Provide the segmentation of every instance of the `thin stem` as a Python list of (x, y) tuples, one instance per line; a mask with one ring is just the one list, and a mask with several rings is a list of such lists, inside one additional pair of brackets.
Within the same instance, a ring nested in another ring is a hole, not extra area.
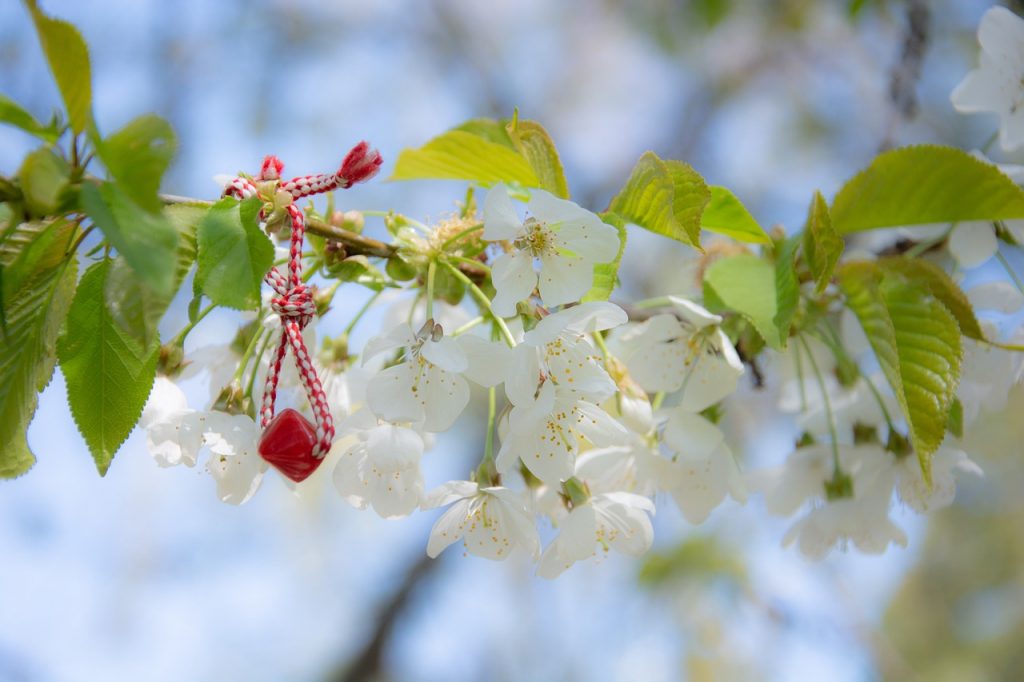
[(662, 307), (672, 305), (673, 302), (669, 296), (660, 296), (633, 302), (632, 307), (640, 309)]
[(358, 311), (343, 331), (343, 335), (347, 336), (351, 334), (358, 323), (365, 314), (372, 306), (381, 295), (383, 291), (377, 291), (368, 299)]
[(799, 346), (794, 349), (794, 361), (798, 382), (798, 388), (800, 400), (800, 407), (801, 411), (806, 411), (808, 406), (805, 387), (804, 371)]
[(301, 278), (302, 282), (307, 283), (316, 275), (322, 263), (317, 259), (306, 265)]
[(215, 309), (216, 305), (212, 304), (202, 310), (196, 315), (195, 319), (185, 326), (174, 338), (170, 343), (170, 345), (181, 345), (187, 336), (199, 322)]
[(426, 316), (428, 320), (433, 320), (433, 307), (435, 287), (436, 271), (437, 261), (432, 259), (428, 264), (426, 290)]
[(488, 413), (487, 428), (485, 440), (485, 448), (483, 461), (486, 462), (493, 460), (493, 452), (496, 408), (496, 387), (490, 386), (488, 393)]
[(81, 244), (90, 233), (95, 229), (95, 225), (90, 225), (89, 227), (85, 228), (68, 250), (67, 249), (66, 255), (69, 255), (75, 253)]
[(817, 380), (821, 394), (823, 403), (825, 407), (831, 442), (831, 447), (833, 458), (834, 472), (837, 478), (841, 475), (842, 469), (840, 464), (838, 446), (837, 432), (830, 401), (823, 377), (814, 358), (809, 345), (803, 335), (797, 335), (799, 342), (803, 345), (813, 372)]
[(442, 261), (443, 265), (458, 279), (463, 282), (477, 300), (480, 305), (485, 309), (498, 327), (504, 339), (509, 347), (515, 347), (516, 343), (512, 334), (504, 320), (493, 311), (490, 300), (483, 291), (462, 272), (448, 261)]
[(446, 254), (446, 259), (464, 264), (481, 271), (486, 274), (491, 273), (491, 268), (482, 262), (473, 259), (451, 254)]
[(453, 331), (450, 335), (454, 337), (462, 334), (474, 328), (480, 324), (486, 319), (482, 316), (478, 316)]
[[(827, 331), (830, 338), (827, 338), (819, 332), (816, 336), (832, 350), (834, 356), (839, 362), (841, 354), (847, 362), (853, 362), (842, 347), (837, 331), (830, 324), (824, 323), (820, 326)], [(884, 402), (880, 393), (868, 376), (861, 372), (858, 366), (858, 375), (865, 383), (873, 395), (886, 422), (888, 428), (891, 432), (895, 431), (894, 424), (888, 409)]]
[(957, 223), (953, 223), (939, 236), (916, 244), (910, 248), (905, 252), (904, 257), (912, 258), (920, 255), (926, 252), (932, 248), (946, 241), (949, 237)]
[(605, 340), (601, 332), (595, 331), (591, 335), (597, 347), (601, 352), (606, 361), (611, 355), (607, 347)]
[[(258, 324), (257, 328), (246, 347), (240, 360), (233, 379), (240, 382), (250, 359), (259, 341), (264, 334), (265, 330), (262, 324)], [(258, 315), (257, 320), (260, 319)]]
[(260, 349), (256, 355), (253, 365), (249, 380), (247, 384), (245, 395), (252, 397), (257, 372), (264, 354), (273, 337), (273, 334), (266, 334), (263, 339)]
[(886, 406), (880, 393), (873, 383), (870, 378), (862, 374), (861, 376), (874, 396), (885, 419), (890, 432), (896, 432), (892, 418)]
[(988, 152), (988, 151), (998, 138), (1000, 132), (995, 131), (988, 139), (982, 147), (981, 150), (983, 154)]
[(455, 234), (444, 241), (441, 245), (441, 250), (443, 251), (456, 242), (465, 236), (484, 229), (483, 223), (478, 223)]
[(995, 255), (1007, 273), (1020, 292), (1024, 293), (1024, 285), (1018, 275), (1014, 271), (1002, 251), (997, 249), (997, 250)]
[(659, 409), (663, 402), (666, 395), (664, 391), (658, 391), (655, 395), (653, 400), (651, 404), (651, 408), (655, 411)]

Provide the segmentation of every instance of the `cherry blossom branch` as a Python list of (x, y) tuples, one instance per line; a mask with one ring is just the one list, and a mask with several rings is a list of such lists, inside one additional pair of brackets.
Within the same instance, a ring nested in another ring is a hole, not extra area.
[[(307, 217), (306, 224), (306, 232), (339, 242), (343, 245), (348, 255), (359, 255), (388, 258), (396, 254), (397, 248), (384, 242), (359, 234), (331, 224), (314, 217)], [(212, 201), (166, 194), (159, 196), (165, 205), (184, 205), (200, 207), (208, 207), (214, 205)]]

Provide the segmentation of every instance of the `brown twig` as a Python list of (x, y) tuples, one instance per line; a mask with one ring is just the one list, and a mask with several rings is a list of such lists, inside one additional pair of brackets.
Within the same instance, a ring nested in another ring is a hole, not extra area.
[[(307, 232), (338, 242), (344, 246), (346, 254), (350, 256), (360, 255), (384, 258), (390, 258), (396, 251), (396, 247), (380, 241), (330, 224), (316, 218), (308, 217), (306, 223)], [(160, 196), (164, 203), (170, 205), (179, 204), (197, 206), (212, 206), (214, 202), (207, 200), (164, 194)]]

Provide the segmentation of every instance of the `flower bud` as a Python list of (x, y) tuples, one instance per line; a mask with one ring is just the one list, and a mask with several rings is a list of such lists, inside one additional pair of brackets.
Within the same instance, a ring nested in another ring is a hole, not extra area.
[(234, 380), (221, 390), (213, 405), (213, 410), (224, 412), (231, 414), (244, 414), (254, 418), (255, 415), (254, 406), (250, 397), (246, 395), (243, 388), (238, 380)]
[(365, 226), (365, 218), (361, 211), (350, 210), (348, 211), (334, 211), (331, 215), (330, 224), (345, 230), (359, 234), (361, 234)]
[(161, 346), (159, 354), (157, 369), (157, 373), (169, 377), (174, 377), (179, 374), (187, 363), (184, 360), (184, 351), (183, 346), (179, 343), (169, 343)]

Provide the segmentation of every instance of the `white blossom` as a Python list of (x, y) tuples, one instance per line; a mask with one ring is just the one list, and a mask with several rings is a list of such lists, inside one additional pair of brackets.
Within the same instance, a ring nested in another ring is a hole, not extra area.
[[(753, 472), (747, 477), (750, 488), (764, 494), (767, 509), (772, 515), (791, 516), (806, 502), (813, 499), (823, 499), (825, 495), (825, 483), (833, 477), (833, 452), (830, 444), (815, 444), (799, 448), (789, 455), (783, 464), (772, 468)], [(893, 456), (878, 445), (838, 445), (840, 464), (845, 472), (853, 473), (865, 462), (883, 462)]]
[(521, 495), (507, 488), (498, 486), (480, 488), (477, 483), (469, 481), (451, 481), (428, 493), (424, 498), (421, 508), (425, 510), (452, 504), (432, 527), (426, 554), (435, 559), (445, 548), (461, 539), (467, 551), (475, 555), (494, 560), (504, 560), (517, 546), (526, 549), (535, 560), (540, 556), (540, 541), (534, 522)]
[(420, 467), (420, 460), (424, 450), (424, 440), (418, 432), (410, 428), (378, 420), (363, 409), (342, 425), (342, 432), (354, 431), (358, 439), (342, 438), (335, 442), (330, 455), (338, 457), (333, 476), (336, 489), (348, 503), (360, 509), (370, 506), (383, 518), (398, 518), (411, 514), (420, 503), (423, 491), (423, 479)]
[(680, 404), (686, 411), (697, 412), (719, 401), (736, 390), (738, 379), (743, 373), (743, 366), (731, 342), (718, 326), (722, 318), (685, 299), (670, 297), (676, 314), (658, 314), (638, 325), (633, 325), (614, 335), (608, 344), (614, 354), (626, 365), (631, 376), (647, 391), (669, 393), (682, 390)]
[(903, 457), (895, 462), (898, 477), (897, 490), (901, 501), (918, 513), (926, 513), (949, 506), (954, 501), (956, 490), (956, 480), (954, 474), (958, 471), (978, 476), (984, 476), (981, 468), (962, 451), (944, 444), (932, 457), (931, 466), (931, 487), (926, 483), (916, 457), (910, 456)]
[(966, 291), (965, 293), (970, 303), (975, 310), (989, 310), (1006, 314), (1014, 313), (1024, 307), (1024, 295), (1016, 285), (1004, 280), (998, 280), (977, 285)]
[[(1022, 365), (1019, 354), (1007, 351), (985, 343), (965, 338), (961, 377), (957, 393), (962, 405), (964, 424), (971, 424), (983, 410), (992, 412), (1001, 410), (1006, 404), (1010, 390), (1018, 380)], [(981, 321), (982, 333), (988, 338), (997, 338), (999, 329), (991, 322)]]
[(746, 501), (746, 492), (740, 471), (720, 429), (702, 416), (676, 408), (667, 415), (663, 435), (663, 442), (673, 453), (672, 459), (659, 458), (659, 487), (670, 492), (686, 520), (692, 524), (701, 524), (709, 515), (728, 495), (741, 504)]
[(888, 517), (888, 503), (891, 489), (882, 494), (840, 499), (828, 502), (814, 509), (790, 528), (785, 535), (782, 542), (784, 548), (796, 543), (803, 556), (813, 560), (822, 560), (835, 546), (851, 542), (859, 551), (869, 554), (881, 554), (892, 544), (907, 547), (907, 535)]
[(534, 402), (540, 382), (546, 381), (585, 400), (599, 402), (612, 395), (616, 389), (615, 384), (603, 366), (603, 359), (590, 342), (587, 335), (623, 324), (627, 319), (626, 313), (618, 306), (605, 302), (588, 302), (551, 314), (540, 321), (512, 351), (505, 381), (506, 393), (513, 404), (523, 406)]
[(385, 369), (370, 380), (367, 389), (367, 401), (371, 410), (383, 420), (419, 423), (424, 430), (434, 432), (447, 430), (461, 413), (469, 400), (469, 386), (461, 373), (468, 369), (469, 364), (465, 354), (455, 339), (443, 336), (440, 326), (428, 321), (418, 333), (414, 333), (409, 325), (401, 325), (385, 335), (374, 338), (367, 342), (363, 355), (364, 362), (379, 354), (401, 349), (405, 354), (399, 363)]
[(193, 427), (193, 420), (185, 418), (194, 412), (189, 406), (185, 394), (180, 387), (167, 377), (156, 377), (153, 388), (140, 418), (139, 425), (146, 433), (147, 447), (159, 466), (166, 467), (182, 464), (190, 467), (195, 465), (202, 442), (202, 434)]
[[(505, 186), (499, 183), (488, 192), (484, 206), (484, 240), (511, 242), (513, 250), (500, 256), (493, 264), (491, 278), (497, 292), (491, 307), (500, 316), (513, 316), (518, 302), (528, 298), (537, 287), (546, 306), (554, 306), (578, 301), (592, 286), (593, 265), (612, 261), (618, 252), (619, 242), (615, 229), (595, 215), (566, 200), (560, 199), (543, 190), (533, 189), (528, 205), (530, 217), (523, 221), (518, 216)], [(535, 271), (535, 261), (539, 263), (539, 272)]]
[(584, 439), (597, 446), (604, 446), (622, 443), (626, 437), (625, 428), (595, 404), (578, 399), (574, 393), (558, 388), (550, 382), (544, 382), (534, 403), (514, 407), (509, 415), (508, 427), (496, 460), (498, 471), (507, 474), (520, 459), (536, 477), (550, 485), (573, 476), (576, 456)]
[(221, 412), (212, 411), (204, 413), (195, 413), (189, 417), (196, 420), (197, 428), (202, 432), (203, 440), (210, 450), (210, 456), (207, 461), (207, 469), (216, 482), (218, 495), (223, 502), (239, 505), (249, 500), (259, 487), (264, 473), (270, 466), (258, 453), (258, 444), (261, 430), (249, 415), (231, 415)]
[(1000, 144), (1004, 150), (1011, 151), (1024, 145), (1024, 87), (1021, 82), (1021, 76), (1024, 71), (1024, 21), (1012, 12), (1002, 7), (993, 7), (983, 15), (978, 31), (978, 38), (981, 45), (980, 66), (968, 74), (952, 93), (951, 98), (954, 107), (961, 112), (993, 112), (1000, 116)]
[(995, 228), (991, 221), (966, 221), (958, 224), (951, 234), (947, 243), (947, 249), (959, 266), (966, 269), (971, 269), (981, 266), (997, 254), (999, 243)]
[(639, 557), (649, 549), (653, 540), (653, 529), (649, 516), (655, 513), (654, 504), (647, 497), (621, 492), (595, 494), (583, 503), (573, 508), (560, 524), (560, 534), (545, 548), (536, 573), (543, 578), (555, 578), (576, 562), (595, 556), (599, 549), (606, 554), (611, 549), (629, 556)]

